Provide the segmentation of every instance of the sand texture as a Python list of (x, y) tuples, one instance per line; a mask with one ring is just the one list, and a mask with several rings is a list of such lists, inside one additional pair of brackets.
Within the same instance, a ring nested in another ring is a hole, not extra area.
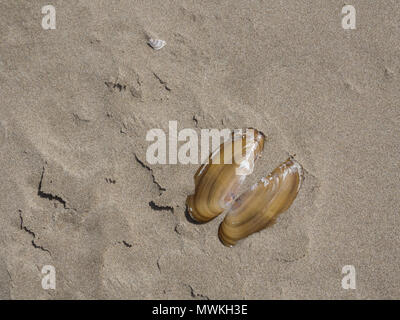
[[(341, 24), (343, 0), (307, 1), (240, 0), (206, 1), (97, 0), (49, 1), (57, 10), (57, 30), (42, 30), (42, 1), (18, 1), (0, 0), (0, 248), (0, 299), (323, 299), (355, 299), (400, 298), (400, 220), (399, 213), (400, 155), (400, 3), (396, 1), (352, 1), (357, 10), (357, 30), (344, 30)], [(185, 217), (185, 199), (194, 189), (193, 176), (199, 165), (147, 164), (146, 159), (146, 133), (153, 128), (167, 129), (170, 120), (178, 121), (178, 129), (231, 128), (255, 127), (267, 136), (263, 153), (249, 182), (254, 182), (294, 154), (305, 170), (305, 182), (291, 208), (279, 217), (275, 225), (246, 239), (233, 248), (222, 246), (216, 232), (223, 216), (203, 225), (193, 224)], [(56, 290), (43, 290), (41, 269), (46, 264), (56, 268)], [(344, 290), (341, 284), (344, 265), (355, 265), (357, 289)], [(164, 39), (167, 45), (156, 52), (145, 43), (148, 36)]]

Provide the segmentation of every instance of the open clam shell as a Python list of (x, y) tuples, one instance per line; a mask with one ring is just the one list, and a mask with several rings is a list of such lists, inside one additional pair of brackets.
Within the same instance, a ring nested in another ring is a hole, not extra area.
[(279, 214), (285, 211), (290, 207), (297, 195), (303, 179), (303, 170), (300, 164), (291, 157), (266, 177), (263, 178), (248, 190), (238, 197), (229, 209), (223, 221), (220, 225), (218, 234), (222, 243), (227, 246), (233, 246), (240, 240), (271, 225)]
[(203, 223), (211, 220), (223, 212), (238, 195), (239, 188), (244, 181), (247, 174), (251, 173), (254, 167), (254, 163), (264, 147), (264, 134), (254, 129), (247, 129), (244, 134), (240, 134), (232, 133), (231, 139), (221, 144), (218, 149), (211, 154), (207, 162), (200, 167), (194, 176), (195, 184), (195, 194), (188, 196), (186, 203), (189, 215), (195, 220)]

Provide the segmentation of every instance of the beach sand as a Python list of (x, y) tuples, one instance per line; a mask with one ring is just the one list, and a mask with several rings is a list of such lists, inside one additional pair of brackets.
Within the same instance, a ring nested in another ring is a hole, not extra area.
[[(7, 299), (324, 299), (357, 299), (400, 298), (399, 138), (400, 112), (400, 6), (398, 1), (352, 1), (357, 11), (356, 30), (344, 30), (341, 25), (343, 1), (149, 1), (108, 0), (50, 1), (56, 8), (56, 30), (42, 30), (42, 1), (0, 1), (0, 248), (0, 299)], [(292, 207), (280, 216), (275, 225), (249, 237), (232, 248), (223, 247), (216, 234), (222, 216), (207, 224), (193, 224), (185, 217), (185, 200), (194, 190), (193, 176), (199, 165), (169, 164), (150, 164), (146, 162), (147, 132), (154, 128), (168, 129), (169, 121), (177, 121), (179, 129), (236, 128), (255, 127), (267, 136), (263, 154), (248, 182), (255, 182), (293, 154), (305, 169), (305, 181)], [(56, 290), (44, 290), (41, 285), (44, 265), (53, 265), (56, 271)], [(342, 267), (353, 264), (356, 271), (356, 290), (342, 288)], [(145, 43), (148, 36), (166, 40), (167, 45), (157, 52)]]

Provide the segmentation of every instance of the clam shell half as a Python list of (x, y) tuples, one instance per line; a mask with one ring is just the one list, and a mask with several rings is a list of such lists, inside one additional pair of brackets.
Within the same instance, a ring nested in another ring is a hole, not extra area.
[[(207, 162), (200, 167), (194, 176), (195, 184), (195, 193), (187, 198), (186, 204), (189, 215), (196, 221), (203, 223), (211, 220), (223, 212), (232, 202), (238, 195), (240, 185), (244, 182), (246, 175), (251, 173), (254, 166), (254, 163), (264, 147), (264, 134), (254, 129), (246, 129), (245, 134), (239, 134), (232, 133), (231, 139), (221, 144), (218, 149), (211, 154)], [(226, 159), (231, 161), (227, 163)]]
[(228, 210), (224, 219), (219, 228), (219, 237), (222, 243), (227, 246), (233, 246), (240, 240), (271, 225), (279, 214), (285, 211), (290, 207), (297, 195), (303, 179), (303, 170), (300, 164), (291, 157), (266, 177), (263, 178), (248, 190), (238, 197)]

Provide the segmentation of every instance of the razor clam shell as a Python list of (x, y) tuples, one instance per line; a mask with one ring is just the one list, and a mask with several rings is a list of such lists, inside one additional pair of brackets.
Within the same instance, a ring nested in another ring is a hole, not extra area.
[(238, 197), (229, 209), (224, 219), (220, 225), (218, 234), (222, 243), (227, 246), (233, 246), (240, 240), (248, 236), (265, 228), (273, 223), (279, 214), (287, 210), (291, 205), (299, 192), (303, 178), (303, 170), (301, 165), (293, 158), (289, 158), (266, 177), (263, 178), (248, 190)]
[(166, 41), (159, 39), (154, 39), (150, 38), (148, 41), (148, 44), (155, 50), (159, 50), (165, 46), (166, 45)]
[[(240, 187), (243, 183), (246, 177), (246, 173), (250, 173), (258, 156), (263, 149), (265, 136), (255, 129), (251, 129), (254, 135), (249, 135), (247, 129), (243, 135), (232, 134), (231, 139), (221, 144), (217, 150), (210, 155), (207, 162), (202, 165), (197, 171), (194, 177), (195, 185), (195, 193), (187, 198), (186, 204), (189, 215), (196, 221), (203, 223), (211, 220), (224, 211), (237, 196)], [(240, 159), (240, 163), (234, 162), (235, 156), (237, 153), (247, 154)], [(233, 151), (226, 155), (230, 157), (230, 163), (224, 163), (225, 151), (232, 150), (233, 147)], [(241, 169), (245, 168), (244, 172), (237, 174)], [(215, 163), (217, 159), (222, 159), (219, 163)], [(245, 150), (250, 151), (245, 153)]]

